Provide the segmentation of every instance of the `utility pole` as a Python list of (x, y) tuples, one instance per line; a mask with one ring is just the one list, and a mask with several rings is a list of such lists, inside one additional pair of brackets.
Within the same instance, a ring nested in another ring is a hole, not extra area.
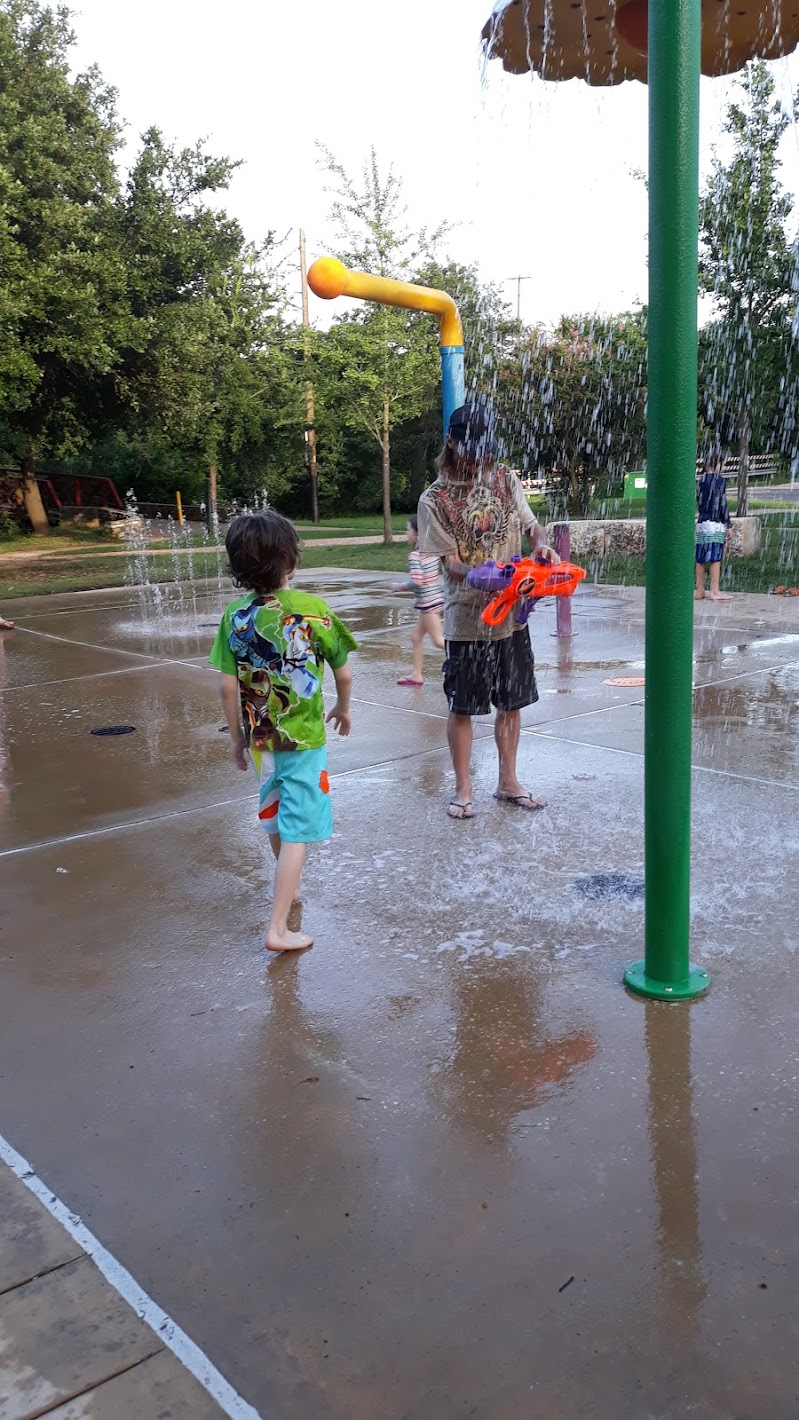
[(516, 318), (517, 322), (520, 322), (520, 290), (522, 281), (533, 279), (531, 277), (522, 275), (505, 278), (505, 282), (515, 281), (517, 286)]
[[(314, 393), (312, 380), (308, 378), (306, 384), (306, 404), (307, 418), (305, 436), (308, 453), (307, 458), (311, 484), (311, 516), (314, 524), (319, 523), (318, 478), (317, 449), (316, 439)], [(304, 358), (307, 366), (310, 360), (310, 334), (305, 237), (304, 229), (300, 229), (299, 237), (302, 307), (302, 319), (304, 339)]]

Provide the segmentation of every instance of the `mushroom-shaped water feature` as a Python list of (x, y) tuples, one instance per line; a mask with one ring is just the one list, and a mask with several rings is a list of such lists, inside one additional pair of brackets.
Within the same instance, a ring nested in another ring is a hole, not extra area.
[(668, 1001), (700, 995), (710, 983), (707, 972), (690, 964), (690, 831), (694, 521), (696, 449), (698, 225), (699, 76), (733, 73), (752, 58), (774, 58), (791, 52), (799, 41), (799, 0), (628, 0), (625, 5), (596, 0), (499, 0), (482, 32), (486, 51), (512, 73), (536, 72), (545, 79), (581, 78), (593, 85), (612, 85), (631, 78), (649, 82), (649, 274), (645, 750), (645, 958), (626, 969), (624, 982), (638, 993)]
[[(518, 75), (532, 70), (553, 81), (578, 77), (593, 85), (613, 85), (629, 79), (647, 80), (648, 0), (628, 0), (621, 4), (606, 0), (500, 0), (483, 29), (483, 38), (489, 57), (499, 57), (507, 71)], [(752, 58), (775, 59), (790, 53), (799, 42), (799, 3), (795, 0), (774, 0), (764, 5), (757, 0), (701, 0), (701, 73), (711, 77), (735, 72)]]

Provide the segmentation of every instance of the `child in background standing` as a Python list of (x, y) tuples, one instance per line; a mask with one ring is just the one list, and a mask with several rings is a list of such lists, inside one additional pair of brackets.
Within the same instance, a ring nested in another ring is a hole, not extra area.
[(234, 585), (248, 590), (226, 608), (210, 656), (210, 663), (221, 672), (220, 694), (231, 738), (233, 761), (240, 770), (247, 770), (246, 749), (259, 775), (259, 818), (267, 833), (276, 862), (272, 910), (265, 945), (270, 951), (299, 950), (312, 946), (312, 937), (288, 928), (288, 915), (299, 889), (308, 844), (329, 839), (332, 835), (322, 682), (325, 662), (331, 667), (336, 684), (337, 700), (327, 717), (344, 737), (350, 733), (351, 672), (346, 659), (358, 644), (323, 600), (288, 585), (300, 562), (300, 541), (292, 523), (272, 510), (234, 518), (227, 531), (226, 546)]
[(696, 600), (705, 599), (705, 566), (709, 567), (710, 587), (707, 598), (713, 601), (731, 600), (730, 594), (721, 592), (719, 588), (721, 566), (727, 532), (731, 524), (726, 495), (726, 481), (723, 474), (723, 458), (716, 453), (705, 459), (702, 474), (697, 483), (697, 523), (695, 556)]
[(444, 643), (441, 613), (443, 608), (443, 594), (439, 573), (439, 557), (424, 556), (417, 550), (418, 536), (418, 518), (415, 514), (409, 518), (406, 534), (406, 539), (410, 547), (409, 558), (409, 581), (397, 585), (396, 590), (415, 593), (414, 606), (418, 613), (417, 621), (411, 633), (413, 649), (413, 661), (411, 673), (398, 679), (397, 685), (419, 687), (423, 684), (424, 635), (429, 636), (435, 648), (444, 651)]

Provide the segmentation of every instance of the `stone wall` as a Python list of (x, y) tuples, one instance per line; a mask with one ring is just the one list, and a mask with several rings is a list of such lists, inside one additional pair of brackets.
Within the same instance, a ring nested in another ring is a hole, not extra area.
[[(646, 547), (646, 519), (577, 520), (569, 522), (571, 553), (572, 559), (578, 562), (613, 555), (644, 555)], [(726, 553), (733, 556), (750, 556), (760, 551), (762, 541), (760, 519), (751, 517), (733, 519), (726, 539)], [(552, 542), (555, 523), (546, 526), (547, 541)]]

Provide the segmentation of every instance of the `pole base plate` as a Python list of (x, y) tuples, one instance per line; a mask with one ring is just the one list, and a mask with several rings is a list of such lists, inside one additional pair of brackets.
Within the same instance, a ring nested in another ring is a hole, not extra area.
[(643, 960), (631, 964), (624, 973), (624, 984), (637, 994), (650, 998), (662, 1000), (684, 1000), (696, 997), (704, 993), (710, 985), (711, 977), (705, 969), (693, 965), (689, 966), (688, 978), (672, 983), (666, 983), (647, 976)]

